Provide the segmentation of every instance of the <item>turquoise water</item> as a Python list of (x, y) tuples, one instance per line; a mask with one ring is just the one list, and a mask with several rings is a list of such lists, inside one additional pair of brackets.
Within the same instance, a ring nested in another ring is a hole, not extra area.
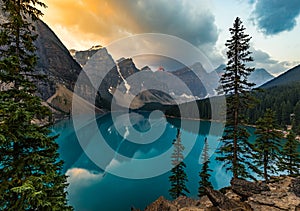
[[(215, 161), (214, 149), (219, 143), (220, 136), (211, 129), (213, 125), (222, 128), (221, 123), (213, 123), (206, 121), (197, 121), (170, 119), (167, 122), (156, 120), (153, 127), (164, 128), (163, 132), (158, 139), (150, 143), (139, 144), (127, 140), (133, 128), (141, 134), (140, 139), (143, 140), (143, 134), (152, 129), (149, 120), (149, 115), (145, 113), (137, 115), (140, 118), (132, 118), (134, 127), (130, 129), (126, 123), (122, 124), (122, 118), (118, 120), (119, 128), (124, 129), (125, 133), (122, 136), (117, 130), (110, 114), (97, 118), (98, 129), (107, 143), (116, 153), (105, 159), (104, 166), (100, 167), (94, 163), (82, 148), (76, 136), (74, 129), (72, 120), (63, 120), (52, 127), (53, 133), (59, 133), (60, 135), (57, 141), (60, 147), (59, 150), (62, 160), (64, 160), (64, 171), (69, 177), (68, 198), (70, 203), (76, 210), (83, 211), (121, 211), (129, 210), (133, 207), (142, 209), (160, 196), (164, 196), (169, 199), (168, 190), (170, 186), (168, 178), (170, 174), (169, 171), (155, 177), (142, 179), (133, 179), (116, 176), (110, 173), (110, 169), (114, 169), (117, 173), (125, 163), (130, 163), (132, 158), (139, 159), (147, 159), (158, 156), (172, 148), (172, 144), (177, 132), (177, 127), (181, 127), (181, 139), (186, 149), (191, 149), (184, 161), (187, 166), (186, 171), (189, 179), (187, 186), (190, 191), (189, 196), (196, 198), (199, 178), (198, 173), (201, 168), (201, 154), (205, 137), (207, 137), (210, 148), (212, 154), (210, 167), (213, 171), (211, 177), (211, 181), (214, 187), (218, 189), (229, 185), (231, 175), (222, 168), (222, 163)], [(79, 130), (84, 134), (85, 142), (85, 146), (91, 145), (92, 141), (97, 141), (97, 136), (94, 128), (87, 124)], [(130, 173), (150, 170), (152, 172), (157, 171), (159, 164), (158, 162), (157, 166), (146, 165), (137, 167), (139, 169), (124, 169), (125, 173), (131, 175)], [(101, 156), (106, 154), (99, 149), (95, 149), (93, 153), (99, 153)], [(119, 155), (125, 156), (129, 159), (122, 161)]]

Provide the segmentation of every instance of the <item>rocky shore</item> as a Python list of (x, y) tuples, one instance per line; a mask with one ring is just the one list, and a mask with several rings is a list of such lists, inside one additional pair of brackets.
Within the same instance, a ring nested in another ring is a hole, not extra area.
[[(164, 197), (160, 197), (154, 202), (145, 208), (145, 211), (228, 211), (278, 211), (282, 210), (291, 211), (300, 211), (300, 177), (295, 178), (289, 177), (277, 177), (271, 179), (270, 183), (266, 184), (260, 181), (256, 182), (249, 182), (244, 180), (236, 179), (231, 181), (231, 186), (227, 188), (224, 188), (218, 191), (217, 190), (207, 189), (207, 195), (199, 199), (193, 199), (186, 197), (180, 197), (173, 201), (166, 200)], [(140, 210), (132, 208), (132, 211), (138, 211)]]

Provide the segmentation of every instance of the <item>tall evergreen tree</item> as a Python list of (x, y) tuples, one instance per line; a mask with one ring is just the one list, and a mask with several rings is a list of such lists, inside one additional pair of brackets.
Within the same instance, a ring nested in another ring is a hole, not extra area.
[(299, 149), (300, 151), (300, 145), (299, 141), (296, 140), (296, 136), (294, 132), (293, 131), (289, 131), (289, 133), (286, 138), (286, 141), (284, 145), (282, 150), (282, 154), (281, 161), (279, 166), (281, 171), (287, 171), (289, 175), (299, 175), (300, 173), (300, 154)]
[(200, 179), (199, 183), (198, 196), (201, 197), (205, 195), (206, 195), (206, 189), (204, 188), (213, 188), (213, 187), (210, 181), (209, 182), (210, 176), (211, 176), (209, 172), (213, 171), (209, 168), (209, 162), (210, 164), (208, 152), (209, 148), (207, 140), (207, 138), (205, 138), (203, 153), (202, 158), (202, 167), (200, 173), (199, 172)]
[(223, 162), (227, 171), (232, 171), (234, 178), (242, 177), (243, 178), (251, 177), (251, 176), (246, 169), (252, 165), (247, 159), (250, 155), (252, 146), (248, 141), (249, 134), (244, 126), (245, 122), (245, 115), (247, 110), (254, 102), (249, 92), (255, 84), (248, 82), (248, 77), (255, 69), (246, 66), (247, 63), (253, 61), (253, 59), (249, 50), (250, 46), (249, 44), (251, 37), (245, 33), (245, 29), (240, 18), (237, 17), (234, 22), (233, 27), (229, 29), (231, 35), (231, 39), (227, 40), (226, 45), (228, 49), (227, 53), (228, 61), (225, 71), (220, 80), (222, 86), (219, 93), (227, 95), (227, 118), (226, 127), (222, 141), (223, 142), (219, 150), (220, 156), (216, 159)]
[(180, 129), (177, 129), (177, 131), (176, 140), (173, 141), (174, 151), (172, 154), (172, 165), (174, 166), (171, 171), (171, 175), (169, 178), (170, 184), (171, 182), (171, 187), (169, 190), (170, 196), (174, 199), (178, 198), (180, 196), (186, 196), (186, 193), (190, 193), (186, 186), (186, 182), (188, 181), (187, 176), (187, 175), (184, 170), (186, 166), (184, 162), (183, 161), (184, 158), (182, 152), (183, 154), (184, 147), (181, 142), (181, 136)]
[(2, 89), (0, 93), (0, 206), (0, 210), (70, 210), (66, 200), (66, 178), (62, 173), (62, 163), (57, 152), (58, 146), (55, 142), (56, 137), (50, 136), (50, 132), (46, 124), (39, 124), (35, 123), (43, 120), (47, 120), (51, 114), (49, 109), (41, 105), (41, 100), (35, 95), (37, 90), (33, 82), (41, 78), (33, 71), (37, 61), (36, 49), (33, 43), (37, 36), (34, 33), (34, 23), (42, 13), (35, 6), (45, 7), (45, 4), (37, 0), (2, 0), (0, 7), (7, 19), (1, 23), (0, 30), (0, 81)]
[(264, 178), (267, 183), (269, 180), (270, 173), (274, 173), (278, 170), (277, 167), (280, 162), (280, 154), (281, 140), (283, 136), (281, 131), (277, 130), (277, 126), (275, 120), (275, 113), (271, 110), (267, 108), (265, 115), (256, 122), (256, 129), (255, 134), (257, 135), (257, 139), (255, 140), (255, 144), (256, 153), (254, 161), (258, 170), (262, 165), (263, 172), (257, 170), (257, 173), (261, 174)]

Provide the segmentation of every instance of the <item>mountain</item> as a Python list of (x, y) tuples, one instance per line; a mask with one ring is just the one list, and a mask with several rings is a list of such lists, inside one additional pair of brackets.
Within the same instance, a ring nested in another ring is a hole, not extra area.
[(207, 75), (203, 67), (200, 63), (196, 63), (190, 67), (185, 67), (181, 69), (172, 72), (172, 73), (183, 81), (191, 91), (193, 95), (199, 98), (204, 98), (207, 94), (207, 92), (200, 78), (199, 79), (195, 72), (199, 72), (203, 74), (205, 74), (202, 78), (208, 78), (208, 73)]
[(262, 85), (261, 88), (269, 88), (277, 86), (281, 86), (288, 85), (295, 82), (300, 82), (300, 65), (293, 67), (292, 69), (288, 70), (282, 74), (270, 81)]
[[(77, 84), (79, 96), (83, 99), (79, 101), (82, 108), (86, 107), (84, 100), (90, 101), (94, 98), (96, 91), (91, 84), (89, 80), (82, 70), (81, 66), (77, 63), (68, 50), (52, 30), (42, 21), (38, 20), (35, 24), (36, 30), (39, 36), (35, 43), (37, 50), (38, 61), (35, 70), (38, 74), (47, 76), (47, 80), (36, 82), (38, 90), (37, 95), (39, 96), (54, 110), (55, 118), (60, 119), (65, 114), (69, 114), (72, 109), (72, 101), (74, 96), (66, 93), (72, 92), (73, 94), (76, 82)], [(78, 75), (82, 73), (83, 80), (80, 83), (77, 83)], [(76, 100), (77, 96), (75, 96)]]
[[(272, 75), (266, 70), (262, 68), (258, 68), (254, 70), (248, 78), (250, 83), (255, 83), (256, 85), (256, 87), (258, 87), (267, 82), (273, 79), (275, 77)], [(226, 69), (226, 65), (223, 64), (221, 65), (214, 70), (219, 74), (220, 77), (224, 72), (225, 67)]]
[[(39, 36), (34, 43), (37, 49), (36, 52), (38, 58), (36, 67), (35, 68), (35, 73), (46, 76), (46, 80), (42, 80), (35, 82), (37, 89), (37, 94), (44, 102), (44, 104), (50, 106), (54, 113), (58, 115), (71, 112), (71, 108), (73, 95), (68, 94), (74, 92), (74, 86), (82, 70), (81, 66), (77, 63), (68, 50), (52, 30), (43, 21), (39, 20), (33, 23), (36, 29), (35, 33)], [(95, 91), (84, 74), (83, 73), (84, 83), (79, 85), (79, 89), (82, 96), (86, 99), (91, 99)], [(1, 23), (5, 22), (7, 18), (4, 12), (0, 10), (0, 17)], [(0, 0), (0, 6), (4, 3)]]
[(258, 68), (248, 77), (249, 81), (249, 82), (257, 84), (256, 85), (256, 87), (258, 87), (267, 82), (273, 79), (275, 77), (269, 73), (269, 72), (262, 68)]
[[(204, 98), (209, 94), (208, 90), (212, 90), (211, 85), (214, 81), (209, 73), (206, 72), (200, 63), (196, 63), (190, 67), (185, 67), (175, 71), (170, 72), (166, 71), (157, 71), (153, 72), (146, 64), (140, 71), (135, 65), (133, 59), (129, 58), (121, 58), (116, 61), (113, 60), (106, 48), (99, 47), (97, 50), (91, 49), (84, 51), (78, 51), (72, 50), (70, 51), (75, 59), (84, 67), (85, 71), (89, 71), (91, 78), (101, 78), (102, 82), (98, 90), (101, 100), (100, 105), (109, 109), (114, 95), (116, 104), (121, 107), (127, 105), (132, 109), (147, 108), (152, 107), (148, 104), (157, 105), (172, 105), (181, 102), (192, 101), (190, 100)], [(174, 84), (176, 77), (178, 81)], [(204, 81), (206, 86), (207, 90), (204, 87)], [(203, 81), (201, 81), (198, 77), (199, 76)]]
[[(70, 89), (72, 88), (72, 83), (76, 81), (76, 77), (81, 70), (80, 66), (77, 63), (70, 55), (68, 51), (62, 43), (48, 26), (42, 21), (38, 20), (34, 25), (36, 29), (36, 33), (39, 35), (37, 40), (35, 41), (35, 45), (37, 48), (37, 52), (38, 59), (36, 67), (36, 72), (42, 75), (48, 76), (49, 81), (39, 81), (37, 85), (38, 91), (39, 96), (44, 100), (45, 100), (52, 96), (55, 92), (56, 88), (56, 82), (63, 84)], [(5, 13), (0, 9), (0, 17), (1, 23), (6, 22), (7, 18)], [(0, 1), (0, 6), (1, 8), (4, 2)]]
[(89, 59), (99, 50), (103, 48), (101, 45), (95, 45), (97, 46), (93, 46), (89, 49), (84, 51), (77, 51), (73, 49), (70, 50), (70, 52), (74, 59), (82, 66), (84, 66)]
[[(133, 109), (137, 109), (141, 107), (146, 103), (152, 101), (158, 102), (162, 102), (161, 98), (157, 99), (159, 95), (154, 95), (150, 92), (144, 92), (136, 96), (136, 93), (138, 93), (142, 90), (143, 82), (141, 79), (127, 81), (126, 79), (134, 75), (140, 71), (135, 65), (131, 58), (121, 58), (115, 62), (112, 57), (109, 53), (106, 48), (100, 48), (96, 49), (92, 48), (85, 51), (78, 51), (72, 52), (75, 59), (84, 67), (84, 71), (88, 73), (91, 79), (96, 80), (101, 80), (101, 83), (98, 89), (98, 93), (101, 100), (96, 101), (95, 103), (100, 106), (105, 108), (110, 109), (113, 98), (115, 99), (116, 105), (120, 108), (126, 105)], [(151, 82), (155, 83), (155, 79)]]
[(221, 76), (225, 71), (226, 65), (224, 64), (222, 64), (216, 68), (215, 71)]
[(38, 61), (37, 63), (36, 70), (39, 74), (47, 76), (49, 80), (45, 81), (46, 82), (41, 81), (37, 84), (40, 96), (41, 95), (42, 100), (46, 100), (55, 94), (56, 88), (56, 84), (61, 84), (70, 90), (73, 90), (75, 84), (78, 76), (81, 72), (81, 68), (78, 64), (72, 57), (69, 52), (63, 44), (55, 34), (45, 23), (41, 21), (37, 21), (35, 24), (37, 32), (39, 36), (35, 43), (37, 50)]

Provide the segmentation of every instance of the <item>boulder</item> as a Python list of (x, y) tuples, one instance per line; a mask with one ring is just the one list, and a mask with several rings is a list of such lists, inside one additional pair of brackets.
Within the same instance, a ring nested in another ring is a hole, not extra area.
[(261, 182), (251, 182), (241, 179), (232, 179), (231, 181), (231, 185), (232, 191), (242, 197), (242, 201), (247, 199), (249, 197), (254, 195), (252, 194), (258, 194), (264, 191), (270, 191), (270, 189), (265, 183)]
[(297, 182), (290, 177), (277, 177), (269, 184), (268, 185), (270, 189), (270, 191), (265, 191), (258, 194), (254, 194), (253, 196), (249, 197), (247, 201), (246, 202), (251, 206), (253, 210), (268, 210), (272, 211), (287, 210), (294, 210), (292, 211), (299, 209), (296, 207), (300, 205), (300, 200), (293, 191), (288, 191), (294, 187), (295, 187), (293, 184), (293, 180), (296, 186)]
[(177, 207), (171, 202), (167, 200), (163, 197), (162, 196), (160, 197), (154, 202), (150, 205), (145, 208), (145, 211), (178, 211)]
[(297, 197), (300, 197), (300, 177), (298, 177), (294, 179), (291, 181), (291, 186), (289, 190), (289, 191), (294, 193)]
[(196, 207), (200, 205), (200, 201), (195, 199), (190, 198), (185, 196), (179, 196), (178, 198), (173, 201), (173, 205), (174, 204), (179, 208), (191, 207), (192, 206)]
[(247, 204), (230, 199), (219, 191), (211, 189), (212, 188), (206, 188), (208, 198), (209, 198), (213, 205), (221, 210), (225, 210), (248, 211), (252, 210)]
[(299, 185), (300, 177), (294, 178), (285, 176), (283, 177), (277, 177), (267, 185), (262, 182), (248, 182), (244, 180), (231, 180), (232, 188), (225, 188), (222, 192), (208, 188), (207, 189), (207, 196), (202, 197), (199, 199), (190, 199), (192, 198), (182, 196), (173, 201), (169, 201), (161, 197), (156, 201), (145, 209), (147, 211), (210, 211), (252, 211), (279, 211), (283, 210), (290, 211), (300, 211)]

